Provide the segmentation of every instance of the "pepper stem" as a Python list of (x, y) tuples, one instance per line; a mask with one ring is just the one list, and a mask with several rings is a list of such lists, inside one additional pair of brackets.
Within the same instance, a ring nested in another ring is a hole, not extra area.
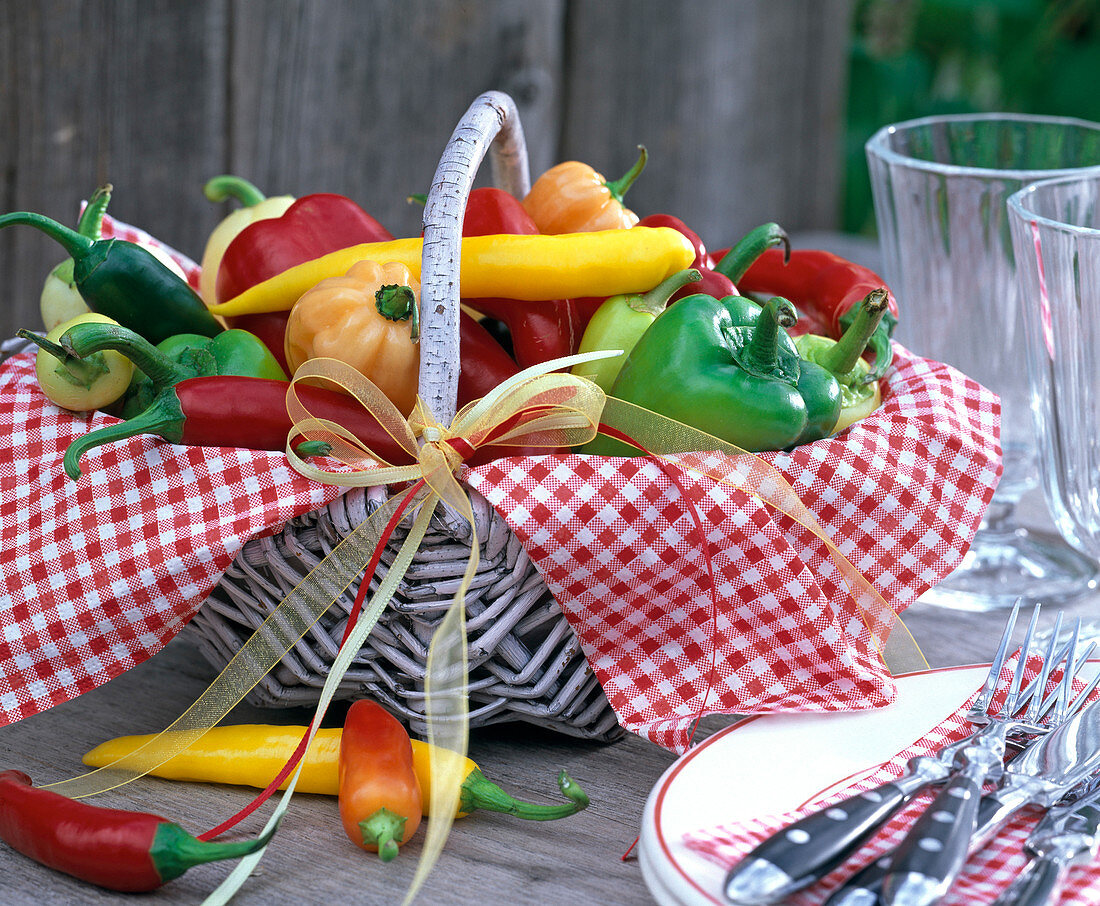
[(274, 826), (259, 837), (249, 840), (221, 842), (199, 840), (174, 823), (165, 822), (157, 827), (150, 850), (150, 857), (157, 872), (164, 883), (178, 877), (194, 866), (211, 862), (243, 857), (256, 852), (268, 844), (278, 826)]
[(153, 434), (172, 443), (178, 443), (182, 440), (185, 417), (179, 398), (173, 388), (169, 387), (162, 391), (144, 411), (127, 420), (104, 426), (79, 437), (70, 444), (63, 457), (64, 472), (75, 481), (81, 476), (80, 459), (85, 453), (103, 444), (126, 439), (141, 434)]
[(109, 203), (113, 189), (112, 185), (108, 183), (97, 188), (88, 202), (78, 221), (77, 232), (93, 240), (97, 240), (101, 237), (102, 221)]
[(821, 366), (835, 375), (848, 375), (855, 367), (882, 320), (888, 304), (888, 294), (886, 288), (878, 288), (870, 292), (861, 302), (857, 308), (855, 317), (836, 343), (822, 354), (818, 361)]
[(672, 274), (647, 293), (630, 296), (627, 301), (627, 305), (634, 311), (651, 314), (656, 317), (666, 308), (672, 295), (683, 286), (701, 279), (701, 273), (696, 269), (690, 268)]
[(396, 321), (411, 319), (411, 330), (410, 337), (414, 342), (418, 342), (419, 336), (419, 314), (415, 295), (409, 285), (382, 285), (375, 293), (376, 307), (380, 315), (389, 320)]
[(789, 261), (791, 248), (788, 234), (777, 223), (767, 223), (753, 229), (731, 248), (715, 266), (714, 271), (724, 275), (736, 285), (742, 279), (749, 268), (767, 249), (781, 244), (784, 248), (784, 264)]
[(197, 375), (198, 371), (174, 362), (141, 335), (121, 325), (93, 322), (86, 322), (71, 326), (60, 338), (61, 348), (80, 358), (107, 349), (119, 351), (149, 378), (158, 389)]
[(221, 202), (232, 198), (238, 200), (244, 208), (254, 206), (267, 199), (264, 193), (252, 183), (240, 177), (232, 175), (221, 175), (211, 178), (204, 186), (203, 191), (206, 198), (213, 202)]
[(383, 807), (358, 824), (364, 844), (377, 846), (381, 861), (386, 862), (392, 861), (398, 854), (400, 841), (407, 819)]
[(745, 364), (748, 370), (754, 370), (761, 373), (770, 373), (776, 369), (779, 359), (778, 353), (779, 329), (793, 326), (797, 321), (797, 314), (792, 302), (781, 297), (773, 297), (764, 306), (756, 321), (751, 338), (745, 348)]
[(526, 820), (541, 821), (554, 820), (572, 815), (587, 807), (590, 799), (582, 788), (563, 770), (558, 776), (559, 787), (570, 802), (557, 805), (541, 805), (517, 800), (495, 783), (487, 779), (479, 769), (474, 769), (466, 778), (461, 786), (459, 810), (465, 814), (479, 809), (504, 813)]
[(14, 212), (0, 216), (0, 228), (15, 224), (30, 225), (56, 240), (74, 259), (88, 253), (95, 241), (88, 237), (43, 215), (31, 212)]
[(63, 347), (43, 336), (24, 329), (17, 331), (17, 336), (30, 341), (57, 360), (60, 366), (78, 386), (90, 387), (94, 381), (108, 371), (101, 358), (95, 359), (82, 359)]
[(621, 204), (627, 191), (645, 168), (648, 157), (647, 149), (642, 145), (638, 145), (639, 157), (633, 166), (621, 177), (617, 180), (604, 182), (613, 198)]

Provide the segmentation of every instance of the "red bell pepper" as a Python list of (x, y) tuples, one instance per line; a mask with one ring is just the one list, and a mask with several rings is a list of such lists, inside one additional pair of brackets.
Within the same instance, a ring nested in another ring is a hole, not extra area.
[[(514, 356), (521, 369), (576, 352), (583, 331), (578, 322), (575, 307), (570, 300), (556, 300), (541, 302), (521, 301), (499, 298), (463, 299), (470, 308), (504, 323), (510, 331)], [(497, 188), (485, 187), (473, 190), (468, 199), (463, 225), (463, 236), (506, 234), (537, 235), (539, 230), (518, 199)]]
[(338, 250), (361, 243), (393, 240), (392, 234), (350, 198), (332, 193), (315, 193), (298, 198), (281, 217), (260, 220), (247, 226), (229, 244), (221, 260), (216, 281), (216, 296), (219, 303), (233, 298), (249, 288), (294, 266)]

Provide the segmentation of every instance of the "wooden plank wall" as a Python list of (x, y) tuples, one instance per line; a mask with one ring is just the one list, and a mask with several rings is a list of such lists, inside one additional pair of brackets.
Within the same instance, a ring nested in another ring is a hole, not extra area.
[[(80, 202), (101, 182), (113, 182), (112, 213), (153, 233), (198, 260), (209, 232), (229, 208), (206, 202), (200, 188), (211, 175), (234, 171), (273, 194), (336, 191), (353, 197), (399, 235), (413, 235), (420, 224), (406, 194), (426, 189), (445, 141), (467, 105), (484, 89), (502, 89), (517, 99), (535, 174), (561, 159), (583, 159), (612, 178), (630, 167), (640, 143), (649, 147), (650, 166), (628, 198), (639, 214), (670, 211), (694, 226), (712, 246), (725, 245), (759, 222), (775, 219), (794, 231), (835, 227), (847, 43), (852, 0), (292, 0), (0, 0), (0, 211), (32, 210), (72, 224)], [(38, 295), (44, 276), (64, 254), (52, 241), (25, 226), (0, 230), (0, 338), (39, 324)]]

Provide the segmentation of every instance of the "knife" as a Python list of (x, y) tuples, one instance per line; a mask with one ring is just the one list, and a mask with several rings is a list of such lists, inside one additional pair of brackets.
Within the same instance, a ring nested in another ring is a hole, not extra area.
[[(1068, 720), (1030, 745), (1008, 765), (998, 789), (988, 796), (990, 812), (998, 826), (1018, 810), (1029, 804), (1049, 807), (1069, 791), (1100, 770), (1100, 700), (1090, 704)], [(954, 812), (945, 810), (924, 825), (925, 833), (908, 835), (892, 856), (889, 868), (882, 881), (882, 900), (888, 906), (929, 906), (944, 895), (962, 868), (970, 843), (969, 836), (956, 833)]]
[(1094, 789), (1091, 793), (1051, 808), (1030, 833), (1024, 849), (1036, 858), (1029, 865), (997, 899), (992, 906), (1043, 906), (1056, 900), (1071, 865), (1090, 861), (1100, 849), (1100, 789)]

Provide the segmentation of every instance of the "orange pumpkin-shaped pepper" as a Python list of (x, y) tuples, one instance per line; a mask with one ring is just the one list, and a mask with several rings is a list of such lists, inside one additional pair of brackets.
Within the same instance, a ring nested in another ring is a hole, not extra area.
[(538, 178), (522, 203), (527, 212), (543, 234), (557, 234), (631, 228), (639, 221), (638, 215), (624, 206), (623, 198), (627, 190), (644, 168), (647, 158), (646, 148), (639, 146), (640, 155), (638, 161), (621, 179), (609, 182), (589, 165), (576, 161), (563, 162), (549, 169)]
[(291, 310), (285, 333), (285, 355), (291, 373), (307, 360), (320, 357), (332, 357), (350, 365), (372, 381), (405, 416), (412, 411), (417, 391), (420, 355), (418, 341), (420, 284), (404, 264), (363, 260), (353, 265), (345, 275), (324, 279), (300, 297)]

